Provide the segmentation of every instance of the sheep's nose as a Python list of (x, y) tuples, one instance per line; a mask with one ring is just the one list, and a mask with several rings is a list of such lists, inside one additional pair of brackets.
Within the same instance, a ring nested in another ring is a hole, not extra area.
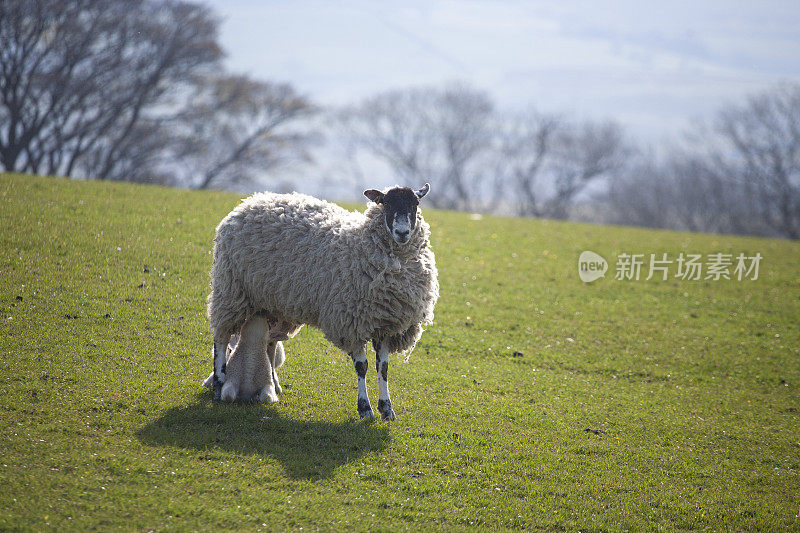
[(394, 233), (396, 242), (401, 243), (401, 244), (407, 242), (409, 239), (410, 234), (410, 230), (395, 230)]

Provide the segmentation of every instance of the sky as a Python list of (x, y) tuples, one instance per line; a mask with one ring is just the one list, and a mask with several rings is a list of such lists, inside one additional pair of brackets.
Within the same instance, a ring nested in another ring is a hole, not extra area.
[(679, 134), (696, 118), (706, 117), (725, 103), (742, 101), (745, 96), (786, 80), (800, 81), (800, 1), (672, 0), (668, 2), (629, 1), (599, 2), (488, 0), (459, 1), (439, 0), (393, 2), (353, 1), (212, 0), (206, 2), (222, 19), (220, 40), (227, 53), (226, 65), (230, 70), (273, 81), (289, 81), (302, 93), (322, 104), (346, 104), (387, 89), (462, 81), (489, 92), (501, 109), (524, 109), (532, 106), (544, 112), (563, 113), (574, 118), (615, 119), (636, 137), (655, 144)]
[[(616, 120), (630, 138), (643, 148), (666, 146), (680, 141), (696, 120), (708, 119), (725, 104), (743, 102), (747, 96), (786, 81), (800, 82), (800, 1), (678, 0), (557, 1), (485, 0), (405, 0), (401, 2), (350, 0), (204, 0), (221, 19), (220, 38), (229, 71), (248, 74), (259, 79), (292, 83), (299, 92), (324, 106), (348, 105), (385, 90), (461, 82), (488, 92), (500, 111), (523, 111), (531, 108), (575, 120)], [(371, 188), (393, 185), (398, 179), (384, 163), (368, 158), (357, 163), (361, 171), (353, 172), (353, 162), (332, 142), (317, 149), (312, 167), (290, 167), (265, 178), (274, 187), (277, 181), (307, 193), (339, 199), (361, 199), (362, 179), (369, 179)]]

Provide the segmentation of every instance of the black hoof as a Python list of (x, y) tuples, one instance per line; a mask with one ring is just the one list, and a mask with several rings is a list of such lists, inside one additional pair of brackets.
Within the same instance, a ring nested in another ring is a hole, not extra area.
[(390, 400), (379, 400), (378, 405), (378, 411), (380, 412), (382, 420), (387, 420), (392, 421), (396, 419), (396, 416), (392, 408)]
[(375, 418), (374, 413), (369, 402), (366, 398), (359, 398), (357, 410), (359, 415), (362, 419), (366, 418), (373, 419)]
[(214, 401), (221, 401), (221, 397), (222, 387), (223, 386), (222, 382), (215, 378), (214, 381), (213, 385), (214, 395)]

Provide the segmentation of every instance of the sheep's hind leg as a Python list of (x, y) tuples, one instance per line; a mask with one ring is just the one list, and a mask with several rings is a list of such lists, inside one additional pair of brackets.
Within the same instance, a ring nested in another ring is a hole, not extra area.
[(270, 376), (269, 381), (259, 392), (257, 396), (258, 401), (263, 403), (270, 404), (278, 402), (277, 392), (272, 379), (274, 375), (271, 367), (268, 371)]
[(228, 340), (219, 339), (215, 337), (213, 348), (213, 372), (212, 383), (214, 394), (214, 400), (221, 400), (222, 388), (225, 381), (226, 373), (226, 367)]
[(272, 370), (272, 374), (275, 393), (279, 395), (283, 393), (282, 387), (280, 384), (277, 374), (274, 368)]
[(358, 388), (358, 402), (357, 407), (358, 413), (361, 418), (367, 418), (374, 419), (374, 413), (371, 407), (366, 388), (365, 378), (368, 367), (368, 363), (366, 357), (363, 346), (360, 349), (350, 354), (353, 361), (357, 376)]
[(282, 389), (277, 374), (277, 368), (281, 366), (285, 359), (285, 354), (283, 346), (280, 341), (270, 341), (268, 345), (267, 351), (270, 363), (271, 363), (272, 378), (276, 394), (282, 394)]
[[(214, 376), (215, 372), (213, 367), (207, 378), (203, 382), (202, 386), (214, 390)], [(236, 334), (231, 336), (231, 340), (226, 349), (226, 361), (232, 350), (238, 342), (238, 336), (240, 335)], [(223, 385), (226, 378), (223, 375)], [(222, 370), (225, 374), (227, 373), (225, 369)], [(213, 354), (213, 347), (212, 349), (212, 356)]]
[(383, 420), (395, 420), (396, 416), (393, 410), (389, 394), (388, 383), (388, 358), (389, 354), (388, 341), (379, 342), (373, 341), (373, 346), (376, 352), (376, 370), (378, 375), (379, 393), (378, 410)]
[(276, 381), (277, 377), (274, 371), (273, 360), (274, 360), (276, 343), (273, 341), (268, 341), (266, 348), (265, 358), (263, 362), (265, 366), (260, 372), (264, 373), (260, 376), (265, 379), (265, 383), (256, 396), (259, 402), (270, 404), (279, 401), (277, 395), (279, 387)]

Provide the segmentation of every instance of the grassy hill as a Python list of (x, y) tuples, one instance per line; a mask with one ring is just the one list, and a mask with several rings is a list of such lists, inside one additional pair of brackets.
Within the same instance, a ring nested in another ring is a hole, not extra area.
[[(285, 393), (276, 406), (215, 404), (200, 384), (212, 366), (205, 308), (214, 226), (239, 200), (238, 195), (0, 174), (0, 341), (2, 348), (0, 423), (3, 447), (0, 463), (0, 530), (320, 529), (667, 529), (798, 530), (800, 521), (800, 243), (793, 242), (494, 217), (425, 210), (440, 271), (441, 295), (434, 322), (407, 363), (393, 355), (390, 378), (396, 423), (357, 421), (355, 376), (349, 359), (309, 327), (287, 344), (287, 362), (281, 371)], [(667, 254), (674, 259), (679, 253), (763, 255), (758, 279), (685, 281), (677, 278), (630, 281), (614, 280), (614, 261), (621, 253)], [(581, 250), (593, 250), (610, 261), (606, 277), (588, 285), (579, 280), (577, 262)], [(374, 402), (378, 395), (372, 366), (367, 381)]]

